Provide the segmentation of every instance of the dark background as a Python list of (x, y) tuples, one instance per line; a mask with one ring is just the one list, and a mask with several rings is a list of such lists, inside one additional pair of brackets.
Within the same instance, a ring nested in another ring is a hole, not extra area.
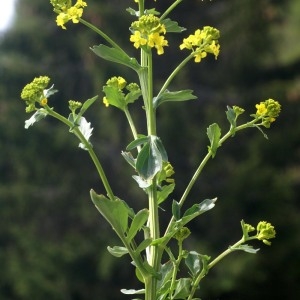
[[(300, 19), (300, 2), (296, 0), (244, 0), (184, 1), (170, 17), (189, 30), (182, 35), (167, 36), (170, 45), (163, 56), (156, 57), (155, 79), (158, 87), (184, 55), (177, 48), (183, 37), (206, 25), (217, 27), (221, 32), (221, 54), (216, 62), (212, 55), (199, 64), (190, 63), (172, 84), (171, 89), (192, 88), (199, 99), (185, 103), (174, 103), (161, 106), (158, 113), (158, 134), (163, 140), (175, 170), (176, 190), (172, 196), (177, 201), (207, 149), (206, 127), (217, 121), (225, 133), (228, 127), (225, 114), (226, 105), (239, 105), (246, 109), (245, 118), (255, 111), (255, 104), (270, 97), (282, 103), (282, 114), (267, 132), (269, 140), (264, 139), (258, 131), (249, 129), (236, 135), (219, 149), (216, 157), (209, 162), (187, 201), (187, 207), (206, 198), (219, 197), (216, 207), (191, 224), (192, 236), (185, 245), (188, 249), (215, 256), (241, 237), (240, 219), (254, 225), (261, 220), (270, 221), (275, 227), (278, 234), (271, 247), (258, 243), (253, 246), (261, 248), (257, 255), (234, 253), (213, 269), (203, 281), (199, 294), (204, 300), (213, 299), (300, 299), (300, 234), (299, 202), (300, 174), (300, 43), (299, 39)], [(57, 27), (51, 5), (47, 1), (33, 0), (20, 0), (17, 6), (16, 18), (11, 28), (1, 36), (0, 45), (0, 299), (27, 300), (43, 299), (60, 300), (102, 299), (110, 300), (131, 298), (120, 294), (120, 288), (139, 288), (130, 260), (113, 258), (105, 247), (119, 244), (113, 232), (97, 212), (89, 198), (90, 187), (102, 193), (103, 188), (86, 153), (78, 148), (78, 143), (65, 127), (48, 117), (28, 130), (24, 130), (24, 121), (29, 118), (19, 97), (23, 86), (39, 75), (49, 75), (60, 92), (51, 98), (50, 105), (63, 114), (68, 114), (68, 99), (84, 100), (98, 94), (102, 97), (102, 86), (110, 76), (123, 76), (129, 81), (136, 81), (135, 74), (121, 66), (113, 65), (95, 56), (88, 48), (104, 41), (82, 25), (67, 24), (67, 31)], [(131, 178), (132, 172), (120, 154), (131, 139), (125, 118), (119, 111), (111, 107), (107, 109), (99, 101), (86, 116), (94, 128), (92, 141), (115, 192), (137, 210), (146, 205), (145, 197)], [(135, 7), (133, 1), (116, 0), (106, 1), (89, 1), (83, 17), (100, 27), (133, 55), (138, 54), (128, 40), (128, 28), (133, 20), (124, 10), (129, 6)], [(141, 103), (131, 108), (141, 132), (144, 127)], [(163, 226), (169, 216), (171, 201), (166, 201), (161, 212)], [(159, 10), (165, 8), (173, 1), (147, 1)]]

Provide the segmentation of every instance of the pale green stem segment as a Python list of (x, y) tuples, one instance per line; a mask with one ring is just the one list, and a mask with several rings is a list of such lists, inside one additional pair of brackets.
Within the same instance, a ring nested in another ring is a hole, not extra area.
[(115, 198), (114, 194), (109, 183), (105, 173), (100, 162), (93, 149), (89, 142), (88, 142), (80, 131), (76, 126), (75, 128), (72, 122), (71, 122), (66, 118), (54, 111), (48, 106), (44, 106), (44, 107), (48, 114), (57, 119), (68, 126), (68, 127), (73, 129), (75, 135), (79, 138), (80, 142), (84, 144), (97, 170), (105, 189), (109, 198), (109, 199), (114, 200)]
[(175, 9), (176, 6), (180, 4), (183, 0), (176, 0), (175, 2), (170, 5), (170, 6), (163, 14), (160, 18), (160, 20), (163, 20), (171, 11)]
[(101, 30), (92, 24), (81, 18), (80, 17), (79, 21), (86, 26), (91, 29), (98, 34), (105, 40), (113, 47), (121, 51), (125, 54), (127, 55), (123, 49), (107, 35)]
[(244, 237), (237, 242), (235, 244), (224, 251), (219, 255), (208, 265), (207, 270), (202, 270), (194, 282), (192, 287), (191, 292), (187, 300), (192, 300), (195, 293), (199, 285), (199, 284), (203, 277), (204, 278), (208, 271), (224, 258), (229, 254), (237, 250), (233, 248), (237, 248), (241, 245), (247, 241), (252, 240), (258, 238), (255, 236), (251, 237), (248, 237), (246, 240), (245, 237)]
[[(190, 181), (183, 194), (178, 204), (182, 207), (191, 190), (206, 164), (212, 156), (212, 152), (208, 152), (196, 170)], [(221, 146), (228, 138), (232, 136), (238, 131), (251, 127), (255, 127), (255, 123), (257, 122), (257, 119), (255, 119), (251, 121), (236, 127), (233, 131), (232, 127), (219, 141), (219, 146)], [(174, 216), (172, 216), (168, 227), (165, 233), (165, 235), (167, 234), (172, 227), (172, 225), (175, 220)]]

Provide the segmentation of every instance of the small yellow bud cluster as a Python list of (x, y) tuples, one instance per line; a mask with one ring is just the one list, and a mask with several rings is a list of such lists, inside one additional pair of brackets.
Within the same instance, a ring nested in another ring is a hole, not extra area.
[(258, 240), (262, 240), (266, 245), (271, 245), (271, 242), (267, 240), (270, 239), (275, 238), (276, 232), (273, 226), (265, 221), (262, 221), (258, 223), (257, 228), (257, 238)]
[(271, 123), (275, 121), (276, 117), (278, 117), (281, 110), (281, 105), (276, 101), (272, 99), (268, 99), (256, 105), (257, 112), (254, 116), (259, 119), (262, 119), (262, 125), (268, 128), (269, 128)]
[(71, 100), (69, 100), (69, 109), (73, 112), (74, 112), (83, 105), (82, 104), (82, 103), (77, 101)]
[(27, 106), (26, 108), (26, 112), (31, 112), (35, 110), (36, 109), (35, 104), (36, 102), (43, 106), (47, 105), (47, 99), (45, 96), (44, 91), (47, 86), (48, 86), (50, 79), (49, 77), (45, 76), (39, 76), (41, 77), (34, 78), (34, 80), (30, 83), (26, 85), (23, 89), (21, 93), (21, 97), (25, 102)]
[(194, 54), (196, 64), (201, 61), (201, 59), (206, 57), (208, 52), (214, 54), (217, 60), (220, 50), (220, 46), (217, 39), (221, 36), (218, 29), (209, 26), (205, 26), (202, 30), (197, 29), (194, 34), (188, 36), (187, 38), (183, 39), (183, 43), (179, 46), (181, 50), (185, 49), (191, 50)]
[(56, 19), (57, 26), (61, 26), (64, 30), (65, 29), (67, 28), (63, 25), (70, 21), (71, 19), (73, 23), (79, 23), (79, 19), (80, 19), (83, 13), (83, 8), (87, 6), (86, 2), (82, 0), (77, 0), (73, 7), (71, 1), (72, 0), (50, 0), (50, 1), (54, 8), (54, 12), (58, 13), (58, 15)]
[(130, 41), (133, 42), (134, 47), (137, 48), (147, 47), (151, 48), (155, 47), (157, 50), (157, 54), (160, 55), (164, 53), (164, 48), (162, 47), (168, 46), (168, 41), (164, 39), (164, 35), (162, 35), (166, 33), (165, 25), (161, 24), (159, 18), (152, 14), (148, 14), (150, 15), (145, 15), (141, 16), (139, 20), (132, 23), (131, 26), (131, 31), (134, 33), (130, 37)]

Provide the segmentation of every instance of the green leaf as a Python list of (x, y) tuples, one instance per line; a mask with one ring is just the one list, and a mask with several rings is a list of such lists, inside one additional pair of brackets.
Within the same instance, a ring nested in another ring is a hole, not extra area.
[(105, 93), (106, 97), (108, 100), (109, 104), (118, 108), (124, 111), (124, 110), (126, 106), (125, 96), (121, 90), (117, 87), (113, 86), (107, 86), (107, 85), (103, 87), (103, 92)]
[(250, 245), (246, 244), (242, 244), (244, 245), (240, 245), (236, 247), (231, 247), (230, 245), (229, 249), (232, 250), (240, 250), (244, 251), (248, 253), (255, 254), (260, 250), (259, 248), (255, 249)]
[(80, 110), (80, 111), (77, 116), (79, 118), (83, 115), (92, 104), (97, 100), (98, 96), (93, 96), (95, 97), (86, 100), (83, 104)]
[(34, 124), (47, 116), (48, 114), (46, 110), (41, 108), (42, 109), (37, 110), (29, 119), (25, 121), (25, 129), (27, 129)]
[(121, 292), (124, 294), (132, 295), (133, 294), (145, 294), (145, 290), (143, 289), (138, 290), (132, 289), (121, 289)]
[(175, 185), (174, 183), (170, 183), (172, 184), (165, 185), (160, 188), (162, 189), (157, 192), (157, 200), (158, 204), (160, 204), (168, 198), (168, 197), (173, 191), (175, 187)]
[(192, 207), (185, 211), (185, 212), (181, 220), (182, 226), (186, 224), (196, 217), (211, 209), (215, 206), (215, 201), (216, 203), (217, 198), (213, 198), (215, 199), (206, 199), (199, 204), (194, 204)]
[(107, 249), (110, 253), (111, 254), (116, 257), (121, 257), (126, 254), (128, 254), (128, 249), (124, 247), (118, 246), (111, 247), (109, 246), (108, 245)]
[(151, 244), (152, 240), (153, 239), (150, 238), (143, 240), (136, 249), (135, 252), (138, 253), (142, 252), (144, 250)]
[(200, 254), (195, 251), (190, 251), (185, 259), (185, 263), (187, 267), (188, 267), (190, 271), (193, 276), (197, 274), (201, 271), (201, 267)]
[(127, 151), (133, 150), (134, 149), (148, 142), (149, 142), (149, 137), (144, 135), (140, 135), (139, 138), (135, 139), (134, 141), (130, 142), (126, 148)]
[(158, 294), (160, 294), (164, 291), (161, 291), (164, 290), (165, 291), (166, 286), (165, 286), (168, 281), (170, 282), (171, 276), (172, 278), (173, 269), (174, 267), (172, 262), (170, 261), (168, 261), (168, 262), (162, 265), (161, 266), (160, 270), (161, 278), (158, 282), (157, 285), (158, 290), (159, 290)]
[(127, 238), (129, 242), (132, 240), (137, 233), (143, 226), (147, 220), (149, 215), (149, 213), (148, 209), (142, 209), (135, 215), (132, 221), (131, 225), (127, 234)]
[(233, 129), (236, 128), (236, 114), (233, 108), (232, 108), (228, 106), (227, 107), (226, 115), (228, 120), (231, 125), (231, 126)]
[(54, 89), (54, 84), (48, 89), (44, 89), (43, 92), (45, 98), (48, 98), (52, 95), (58, 92), (58, 90)]
[(160, 22), (162, 22), (163, 25), (164, 23), (167, 32), (179, 33), (186, 30), (186, 28), (179, 26), (177, 22), (175, 21), (170, 20), (172, 19), (166, 18), (168, 19), (164, 19)]
[(207, 135), (210, 141), (210, 146), (208, 146), (208, 150), (212, 155), (213, 158), (215, 156), (217, 149), (220, 145), (219, 143), (221, 135), (221, 130), (218, 124), (214, 123), (207, 128)]
[(134, 168), (135, 168), (136, 161), (130, 152), (126, 152), (122, 151), (121, 154), (123, 157), (129, 164), (130, 165)]
[(111, 225), (118, 235), (123, 236), (126, 231), (127, 231), (128, 227), (128, 218), (131, 212), (127, 204), (123, 201), (117, 198), (114, 200), (110, 200), (103, 195), (97, 195), (92, 189), (90, 193), (93, 202), (96, 207), (101, 214)]
[(174, 217), (176, 221), (180, 219), (180, 206), (178, 202), (174, 200), (173, 199), (172, 208), (172, 214)]
[(190, 278), (180, 278), (180, 279), (176, 281), (176, 286), (175, 291), (173, 297), (173, 299), (186, 299), (189, 295), (190, 294), (191, 280)]
[(186, 90), (170, 92), (169, 90), (165, 90), (159, 97), (154, 97), (153, 102), (154, 108), (156, 108), (160, 105), (165, 102), (170, 102), (170, 101), (174, 102), (185, 101), (190, 100), (197, 99), (197, 97), (191, 93), (193, 93), (193, 90)]
[(141, 67), (135, 58), (130, 58), (127, 54), (120, 50), (115, 48), (111, 48), (105, 45), (101, 44), (98, 46), (93, 46), (91, 49), (95, 54), (104, 59), (110, 61), (124, 65), (131, 68), (137, 72), (141, 69)]
[(136, 169), (140, 176), (145, 180), (151, 180), (158, 172), (162, 170), (163, 161), (167, 161), (167, 155), (165, 150), (159, 138), (155, 136), (149, 136), (148, 141), (143, 147), (139, 153), (137, 157), (136, 164)]
[(125, 100), (126, 104), (134, 103), (138, 98), (142, 95), (141, 90), (132, 90), (134, 91), (130, 91), (127, 95), (126, 93)]

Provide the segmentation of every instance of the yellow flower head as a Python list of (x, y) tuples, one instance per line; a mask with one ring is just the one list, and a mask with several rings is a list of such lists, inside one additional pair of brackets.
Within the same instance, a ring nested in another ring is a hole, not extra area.
[(166, 29), (164, 24), (160, 23), (160, 19), (152, 14), (147, 15), (143, 15), (139, 20), (132, 23), (131, 25), (131, 29), (133, 33), (130, 37), (130, 41), (134, 43), (134, 48), (140, 48), (144, 46), (151, 48), (157, 48), (157, 54), (160, 55), (164, 53), (163, 47), (168, 46), (168, 41), (164, 37), (165, 32), (166, 34)]
[(255, 105), (257, 110), (255, 115), (254, 116), (259, 119), (262, 119), (262, 125), (268, 128), (269, 128), (271, 123), (275, 121), (277, 117), (278, 117), (281, 110), (281, 105), (276, 101), (272, 99), (268, 99)]
[(58, 14), (56, 21), (57, 25), (63, 27), (61, 28), (66, 29), (65, 25), (68, 21), (72, 20), (73, 23), (79, 23), (79, 21), (83, 13), (83, 8), (87, 6), (86, 2), (82, 0), (77, 0), (77, 1), (72, 7), (72, 1), (70, 0), (50, 0), (50, 1), (54, 8), (53, 10)]
[(195, 58), (195, 62), (200, 62), (202, 58), (206, 57), (208, 52), (214, 54), (217, 60), (220, 50), (220, 46), (218, 42), (218, 39), (220, 36), (219, 30), (209, 26), (205, 26), (202, 30), (197, 29), (194, 34), (189, 35), (187, 38), (184, 38), (182, 44), (178, 47), (182, 50), (185, 49), (192, 50)]

